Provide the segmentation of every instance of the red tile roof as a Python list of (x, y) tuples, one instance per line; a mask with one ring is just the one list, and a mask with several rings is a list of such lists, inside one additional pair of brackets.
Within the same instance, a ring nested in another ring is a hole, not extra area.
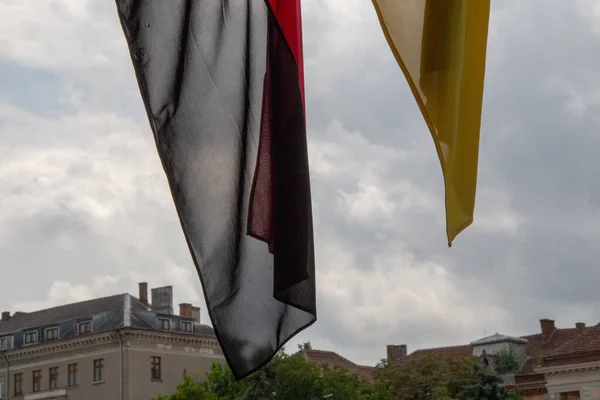
[(432, 353), (438, 356), (445, 357), (459, 357), (468, 356), (472, 355), (472, 345), (461, 345), (459, 346), (440, 347), (425, 349), (417, 350), (411, 353), (408, 357), (411, 358), (417, 358), (423, 356), (423, 355)]
[(581, 333), (576, 333), (570, 340), (555, 348), (554, 351), (544, 357), (544, 366), (552, 366), (588, 362), (600, 360), (600, 326), (592, 326), (583, 329)]
[(320, 365), (328, 365), (334, 367), (340, 367), (346, 369), (348, 372), (363, 376), (371, 380), (373, 374), (374, 368), (372, 367), (359, 365), (345, 358), (334, 352), (328, 351), (308, 349), (304, 349), (296, 353), (303, 356), (308, 361)]

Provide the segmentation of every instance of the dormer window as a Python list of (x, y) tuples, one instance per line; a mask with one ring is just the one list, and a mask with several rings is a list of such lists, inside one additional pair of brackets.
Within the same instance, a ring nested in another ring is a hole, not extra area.
[(38, 342), (38, 332), (36, 329), (35, 331), (31, 331), (25, 332), (24, 339), (24, 344), (26, 345), (30, 344), (34, 344)]
[(11, 349), (13, 346), (13, 337), (11, 336), (5, 336), (0, 338), (0, 350), (2, 350)]
[(181, 328), (182, 332), (186, 332), (191, 333), (192, 331), (192, 322), (190, 321), (181, 321)]
[(58, 339), (58, 334), (59, 332), (58, 327), (49, 327), (51, 328), (46, 328), (45, 333), (45, 340), (49, 341), (50, 340), (54, 340)]
[(171, 330), (171, 320), (169, 319), (163, 318), (159, 318), (158, 321), (159, 329), (167, 330)]
[(82, 334), (91, 333), (92, 331), (92, 321), (84, 321), (78, 323), (78, 334)]

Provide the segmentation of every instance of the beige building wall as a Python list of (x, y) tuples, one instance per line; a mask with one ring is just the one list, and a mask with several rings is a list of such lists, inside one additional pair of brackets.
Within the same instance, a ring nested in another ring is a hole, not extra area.
[[(96, 400), (119, 400), (121, 391), (121, 359), (123, 364), (123, 400), (150, 400), (162, 393), (172, 393), (183, 380), (184, 372), (190, 374), (199, 373), (203, 375), (209, 370), (213, 362), (225, 363), (224, 358), (214, 338), (200, 338), (189, 335), (149, 332), (133, 332), (124, 333), (121, 340), (122, 348), (117, 333), (102, 334), (49, 344), (36, 345), (30, 349), (19, 349), (17, 358), (16, 353), (10, 357), (9, 390), (8, 399), (31, 400), (51, 399)], [(153, 381), (151, 374), (151, 356), (161, 357), (161, 379)], [(73, 387), (68, 386), (68, 364), (78, 364), (78, 385)], [(101, 382), (93, 382), (94, 364), (95, 359), (104, 359), (103, 379)], [(14, 374), (23, 373), (23, 396), (14, 396)], [(49, 371), (52, 367), (59, 367), (58, 388), (50, 391)], [(40, 392), (32, 394), (33, 384), (33, 373), (36, 369), (42, 371)], [(0, 359), (0, 378), (6, 374), (4, 365)]]
[(600, 363), (595, 362), (591, 363), (574, 364), (558, 367), (540, 368), (540, 372), (544, 372), (545, 377), (547, 381), (548, 398), (552, 400), (556, 399), (561, 400), (565, 399), (572, 400), (600, 400)]
[[(127, 376), (129, 376), (127, 392), (130, 399), (151, 399), (160, 393), (165, 394), (174, 392), (177, 386), (182, 383), (184, 374), (192, 375), (197, 374), (204, 376), (210, 369), (214, 362), (224, 363), (225, 361), (221, 351), (217, 348), (203, 346), (196, 343), (178, 343), (177, 341), (164, 343), (137, 338), (129, 341), (126, 346), (127, 370)], [(161, 380), (153, 380), (151, 373), (152, 356), (161, 358)]]

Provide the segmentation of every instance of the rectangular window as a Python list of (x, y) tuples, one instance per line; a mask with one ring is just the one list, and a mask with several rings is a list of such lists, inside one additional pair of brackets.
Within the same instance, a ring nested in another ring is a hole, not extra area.
[(154, 380), (160, 380), (161, 378), (161, 357), (157, 357), (153, 356), (152, 358), (151, 356), (151, 379)]
[(0, 338), (0, 350), (3, 350), (12, 348), (12, 336), (7, 336)]
[(188, 333), (192, 332), (192, 322), (188, 321), (181, 321), (181, 328), (183, 332), (188, 332)]
[(30, 332), (26, 332), (24, 336), (24, 343), (27, 344), (33, 344), (38, 342), (38, 332), (36, 331), (28, 331)]
[(32, 390), (34, 392), (39, 392), (41, 389), (41, 385), (42, 371), (40, 370), (35, 370), (37, 371), (33, 371)]
[(68, 367), (68, 386), (70, 387), (77, 386), (78, 384), (78, 369), (77, 364), (69, 364)]
[(170, 330), (171, 328), (171, 323), (170, 319), (165, 319), (159, 318), (158, 320), (159, 324), (159, 328), (165, 330)]
[(53, 368), (49, 368), (49, 388), (50, 390), (55, 389), (58, 387), (58, 380), (59, 368), (57, 367), (51, 367)]
[(58, 327), (53, 327), (51, 328), (47, 328), (45, 331), (45, 340), (49, 341), (50, 340), (54, 340), (58, 339)]
[(86, 321), (84, 322), (80, 322), (78, 326), (78, 334), (82, 334), (89, 333), (92, 331), (92, 325), (91, 321)]
[(23, 379), (23, 373), (19, 373), (14, 375), (14, 396), (18, 396), (22, 395), (23, 391), (22, 389)]
[(104, 365), (103, 363), (103, 359), (96, 359), (98, 360), (94, 360), (94, 368), (93, 381), (96, 382), (103, 382), (103, 369)]

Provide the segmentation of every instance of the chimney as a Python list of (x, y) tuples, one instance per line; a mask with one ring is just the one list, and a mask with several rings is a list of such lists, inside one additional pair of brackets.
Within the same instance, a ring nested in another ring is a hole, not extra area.
[(200, 307), (191, 306), (191, 316), (194, 320), (195, 322), (200, 323)]
[(1, 321), (4, 322), (8, 321), (11, 317), (11, 315), (10, 311), (3, 311), (1, 317)]
[(146, 282), (143, 282), (139, 283), (139, 299), (143, 304), (147, 306), (148, 304), (148, 283)]
[(17, 311), (13, 314), (12, 318), (24, 315), (28, 314), (26, 312), (18, 311)]
[(407, 356), (407, 345), (387, 345), (387, 357), (388, 363), (393, 363), (398, 364), (406, 360)]
[(179, 306), (180, 311), (180, 315), (181, 317), (192, 318), (192, 305), (188, 303), (180, 303)]
[(541, 319), (540, 322), (541, 328), (541, 332), (543, 340), (546, 341), (548, 340), (556, 329), (555, 325), (555, 321), (550, 319)]
[(581, 322), (577, 322), (575, 325), (578, 333), (580, 334), (584, 331), (586, 326), (585, 323)]

